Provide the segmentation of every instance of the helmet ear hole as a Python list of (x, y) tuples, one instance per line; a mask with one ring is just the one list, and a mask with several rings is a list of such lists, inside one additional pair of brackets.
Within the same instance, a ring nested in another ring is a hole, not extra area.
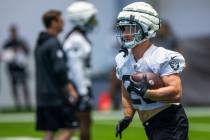
[(150, 31), (152, 29), (151, 26), (148, 26), (148, 31)]

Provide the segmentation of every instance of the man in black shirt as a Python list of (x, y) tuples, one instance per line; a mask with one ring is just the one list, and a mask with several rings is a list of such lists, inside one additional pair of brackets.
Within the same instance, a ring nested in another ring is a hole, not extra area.
[(3, 46), (2, 58), (7, 64), (7, 68), (10, 80), (12, 91), (13, 96), (15, 104), (15, 106), (19, 111), (21, 108), (21, 106), (18, 91), (18, 87), (19, 85), (23, 87), (23, 91), (25, 102), (25, 104), (26, 108), (30, 110), (31, 108), (31, 103), (28, 89), (27, 80), (27, 59), (29, 52), (29, 48), (27, 44), (20, 38), (19, 39), (17, 27), (14, 25), (10, 27), (10, 37), (5, 43)]
[(78, 96), (75, 89), (68, 79), (67, 75), (66, 58), (62, 48), (62, 46), (56, 36), (62, 31), (63, 27), (63, 20), (61, 16), (61, 12), (56, 10), (50, 10), (44, 14), (42, 18), (46, 31), (39, 34), (35, 51), (36, 71), (36, 84), (37, 106), (37, 130), (41, 130), (45, 132), (44, 140), (54, 140), (54, 132), (58, 130), (60, 131), (59, 140), (69, 140), (74, 131), (74, 129), (78, 127), (78, 124), (74, 115), (74, 110), (72, 106), (70, 106), (70, 102), (73, 103), (78, 99)]

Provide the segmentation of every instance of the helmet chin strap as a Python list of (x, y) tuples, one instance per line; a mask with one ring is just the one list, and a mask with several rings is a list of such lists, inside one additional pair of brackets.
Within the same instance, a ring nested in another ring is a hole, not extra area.
[(145, 38), (140, 41), (136, 41), (134, 38), (132, 41), (126, 42), (123, 44), (123, 47), (127, 49), (131, 49), (137, 46), (138, 45), (143, 43), (147, 40), (149, 39)]

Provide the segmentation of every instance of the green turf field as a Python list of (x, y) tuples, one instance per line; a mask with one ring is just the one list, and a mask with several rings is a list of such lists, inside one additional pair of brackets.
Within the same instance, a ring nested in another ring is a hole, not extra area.
[[(40, 138), (43, 134), (35, 131), (34, 126), (34, 115), (30, 113), (31, 114), (7, 114), (3, 113), (5, 114), (0, 114), (0, 140), (2, 140), (6, 138), (7, 137), (29, 137)], [(121, 115), (122, 114), (118, 112), (116, 113), (94, 113), (93, 115), (94, 117), (93, 130), (92, 132), (93, 140), (115, 140), (115, 125), (118, 121)], [(190, 127), (190, 132), (189, 134), (190, 140), (210, 140), (210, 115), (204, 115), (198, 114), (200, 115), (189, 115)], [(123, 139), (126, 140), (146, 140), (146, 137), (144, 133), (144, 130), (141, 124), (137, 118), (136, 116), (134, 120), (132, 123), (129, 128), (124, 131), (123, 135)]]

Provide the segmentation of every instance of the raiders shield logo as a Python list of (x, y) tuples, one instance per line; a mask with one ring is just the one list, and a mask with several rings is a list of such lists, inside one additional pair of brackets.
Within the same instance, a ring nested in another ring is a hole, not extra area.
[(179, 60), (174, 58), (178, 56), (173, 56), (175, 57), (171, 57), (171, 60), (169, 62), (170, 67), (174, 70), (177, 71), (179, 68)]

